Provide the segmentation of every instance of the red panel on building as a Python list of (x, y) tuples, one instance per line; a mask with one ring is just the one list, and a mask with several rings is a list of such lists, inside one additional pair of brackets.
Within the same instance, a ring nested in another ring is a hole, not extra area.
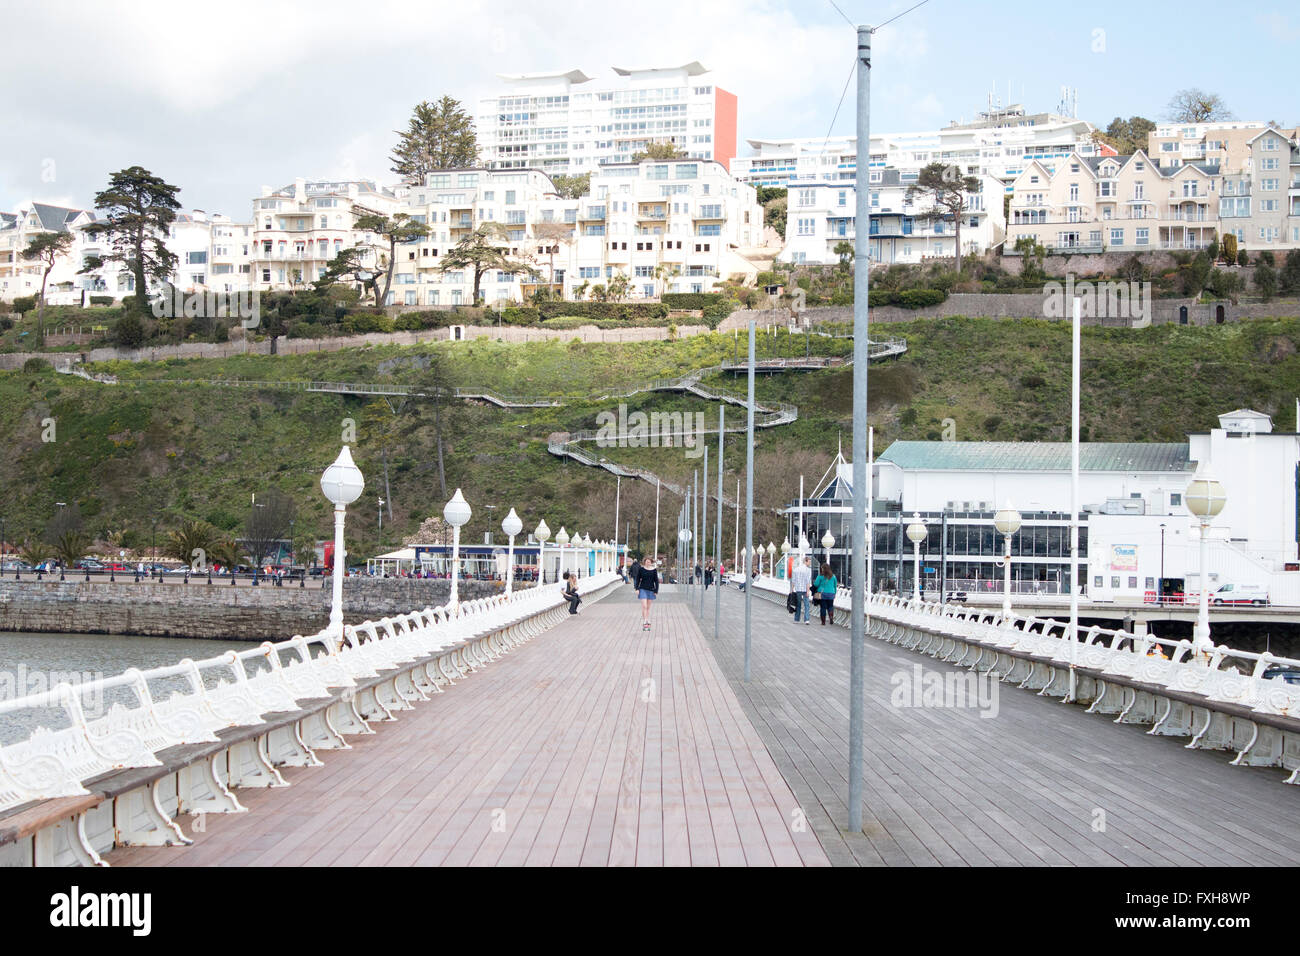
[(713, 158), (730, 171), (730, 162), (737, 154), (737, 125), (738, 100), (736, 95), (715, 86), (715, 118), (713, 136)]

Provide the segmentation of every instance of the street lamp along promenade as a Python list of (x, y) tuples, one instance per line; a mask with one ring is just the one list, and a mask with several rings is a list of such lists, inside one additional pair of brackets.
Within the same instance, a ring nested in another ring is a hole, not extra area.
[(335, 531), (334, 549), (333, 586), (329, 624), (329, 634), (341, 645), (343, 635), (342, 590), (346, 553), (344, 549), (344, 529), (346, 506), (359, 498), (364, 489), (364, 477), (353, 461), (349, 447), (345, 445), (336, 459), (325, 471), (321, 478), (321, 488), (326, 498), (334, 505)]

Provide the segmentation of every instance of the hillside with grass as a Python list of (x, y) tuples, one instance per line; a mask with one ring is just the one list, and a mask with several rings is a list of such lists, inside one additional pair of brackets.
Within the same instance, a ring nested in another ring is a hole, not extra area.
[[(61, 501), (77, 503), (87, 532), (102, 539), (111, 531), (125, 535), (125, 547), (149, 548), (153, 537), (193, 517), (237, 533), (250, 511), (250, 496), (278, 488), (297, 502), (297, 535), (326, 536), (331, 522), (317, 480), (338, 451), (348, 419), (355, 423), (354, 455), (367, 480), (366, 493), (349, 514), (350, 550), (360, 557), (399, 545), (460, 486), (475, 511), (463, 540), (480, 541), (514, 506), (530, 530), (539, 519), (602, 539), (612, 536), (616, 479), (609, 473), (553, 457), (545, 446), (553, 433), (597, 428), (597, 414), (620, 403), (595, 400), (602, 393), (720, 363), (744, 348), (724, 332), (681, 341), (616, 345), (558, 341), (508, 345), (491, 340), (370, 348), (320, 354), (98, 365), (90, 370), (117, 376), (118, 384), (101, 384), (39, 368), (0, 373), (0, 441), (5, 449), (0, 507), (10, 543), (43, 533)], [(1217, 424), (1217, 414), (1246, 405), (1274, 415), (1277, 430), (1294, 429), (1294, 400), (1300, 393), (1300, 320), (1265, 320), (1205, 328), (1163, 326), (1141, 330), (1090, 328), (1083, 331), (1083, 431), (1092, 441), (1174, 441)], [(894, 439), (938, 439), (950, 418), (958, 440), (1068, 440), (1070, 326), (1046, 321), (952, 318), (891, 324), (887, 332), (908, 339), (908, 354), (870, 369), (870, 410), (878, 454)], [(852, 368), (759, 377), (758, 397), (798, 404), (799, 421), (756, 435), (755, 537), (780, 543), (785, 525), (774, 511), (795, 496), (802, 473), (810, 490), (851, 432)], [(451, 384), (491, 389), (504, 394), (567, 397), (563, 406), (508, 411), (477, 401), (446, 404), (438, 421), (431, 402), (305, 392), (287, 383), (323, 381), (418, 385), (431, 358), (439, 360)], [(685, 483), (704, 463), (679, 448), (601, 448), (600, 455)], [(654, 487), (624, 480), (620, 519), (649, 546), (654, 534)], [(848, 355), (851, 341), (781, 334), (760, 337), (758, 355)], [(706, 428), (716, 428), (717, 405), (682, 394), (644, 393), (625, 400), (629, 410), (701, 412)], [(726, 437), (724, 490), (733, 497), (744, 462), (744, 435)], [(666, 493), (661, 501), (660, 550), (666, 550), (680, 500)], [(744, 378), (721, 374), (711, 382), (743, 392)], [(710, 490), (716, 492), (716, 434), (710, 438)], [(381, 494), (393, 507), (379, 533), (377, 499)], [(439, 477), (436, 435), (441, 428), (446, 492)], [(215, 380), (268, 382), (255, 388), (210, 384)], [(727, 407), (728, 424), (743, 422), (743, 409)]]

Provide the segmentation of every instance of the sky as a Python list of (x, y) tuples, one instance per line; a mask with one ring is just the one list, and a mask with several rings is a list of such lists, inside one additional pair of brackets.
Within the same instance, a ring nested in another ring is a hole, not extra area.
[[(612, 68), (678, 65), (697, 60), (713, 71), (712, 82), (738, 95), (740, 155), (749, 153), (744, 140), (853, 133), (856, 96), (851, 86), (835, 114), (854, 64), (856, 34), (848, 21), (881, 24), (916, 0), (834, 0), (791, 0), (525, 0), (458, 0), (452, 2), (225, 0), (219, 5), (133, 0), (0, 0), (10, 54), (0, 60), (0, 131), (0, 212), (29, 199), (87, 208), (115, 170), (138, 164), (180, 187), (181, 205), (246, 221), (263, 185), (281, 187), (295, 178), (395, 180), (387, 156), (416, 103), (450, 95), (476, 114), (479, 97), (501, 91), (496, 74), (580, 69), (592, 76), (610, 77)], [(985, 109), (990, 91), (1037, 111), (1055, 111), (1063, 85), (1077, 90), (1078, 115), (1104, 127), (1116, 115), (1164, 119), (1173, 92), (1193, 85), (1219, 94), (1238, 119), (1300, 124), (1293, 63), (1300, 48), (1300, 10), (1293, 1), (1253, 0), (1240, 8), (1196, 0), (1099, 0), (1087, 5), (1004, 0), (929, 0), (873, 35), (871, 130), (882, 132), (933, 129)]]

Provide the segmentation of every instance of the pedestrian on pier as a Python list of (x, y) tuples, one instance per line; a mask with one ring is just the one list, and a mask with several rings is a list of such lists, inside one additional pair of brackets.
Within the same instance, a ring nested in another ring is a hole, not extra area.
[(641, 564), (639, 558), (634, 558), (630, 568), (628, 577), (634, 589), (638, 589), (638, 576), (641, 569)]
[(834, 608), (833, 604), (838, 588), (838, 582), (828, 563), (822, 563), (821, 572), (813, 583), (813, 588), (818, 593), (819, 603), (820, 624), (826, 625), (828, 614), (833, 625), (834, 621)]
[(791, 590), (797, 601), (794, 616), (794, 622), (798, 625), (802, 613), (802, 624), (811, 625), (810, 606), (810, 595), (812, 588), (812, 572), (809, 558), (805, 556), (795, 568), (791, 578)]
[(575, 616), (578, 612), (578, 608), (581, 603), (581, 597), (578, 592), (576, 585), (576, 578), (567, 570), (563, 573), (564, 587), (562, 592), (565, 599), (569, 604), (569, 613)]
[(657, 593), (659, 589), (659, 576), (657, 570), (655, 556), (651, 555), (646, 560), (638, 569), (634, 579), (642, 609), (643, 631), (650, 631), (650, 608), (651, 602), (657, 599)]

